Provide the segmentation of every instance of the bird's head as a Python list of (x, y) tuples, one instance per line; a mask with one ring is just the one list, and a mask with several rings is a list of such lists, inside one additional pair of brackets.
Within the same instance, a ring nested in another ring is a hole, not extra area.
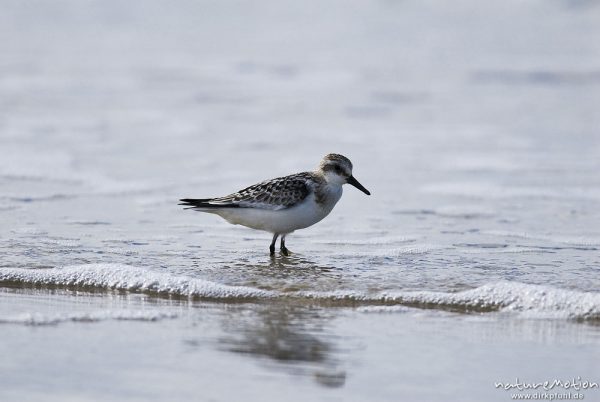
[(322, 160), (319, 165), (319, 170), (322, 174), (328, 183), (336, 185), (350, 184), (368, 195), (371, 193), (355, 179), (352, 174), (353, 165), (349, 159), (342, 155), (338, 154), (327, 154)]

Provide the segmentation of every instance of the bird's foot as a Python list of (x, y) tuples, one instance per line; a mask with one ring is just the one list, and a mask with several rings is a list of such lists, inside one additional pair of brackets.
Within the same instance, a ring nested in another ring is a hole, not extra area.
[(281, 252), (284, 256), (288, 256), (290, 255), (291, 251), (284, 246), (281, 247)]
[(270, 252), (270, 254), (272, 257), (275, 253), (275, 245), (273, 244), (271, 244), (269, 248)]

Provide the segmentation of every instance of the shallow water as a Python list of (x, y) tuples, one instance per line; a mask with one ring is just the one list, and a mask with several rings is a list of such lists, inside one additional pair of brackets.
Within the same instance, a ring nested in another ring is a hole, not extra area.
[[(600, 263), (600, 47), (600, 9), (594, 1), (506, 2), (499, 4), (420, 2), (319, 3), (319, 7), (274, 1), (250, 5), (180, 1), (170, 6), (156, 2), (28, 3), (4, 1), (0, 22), (0, 323), (3, 333), (0, 394), (3, 400), (35, 400), (50, 393), (55, 400), (266, 399), (366, 400), (510, 400), (510, 393), (494, 388), (493, 382), (523, 378), (538, 381), (577, 377), (599, 381)], [(374, 194), (368, 198), (350, 186), (330, 216), (315, 226), (288, 236), (291, 257), (267, 255), (270, 235), (227, 224), (217, 217), (180, 209), (178, 198), (223, 195), (264, 179), (313, 168), (328, 151), (342, 153), (353, 159), (355, 176)], [(598, 390), (588, 390), (585, 399), (598, 398)]]

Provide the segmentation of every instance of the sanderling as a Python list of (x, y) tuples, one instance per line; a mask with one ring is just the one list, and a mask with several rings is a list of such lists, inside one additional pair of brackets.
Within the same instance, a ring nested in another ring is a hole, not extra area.
[(352, 162), (343, 155), (329, 154), (324, 157), (315, 171), (298, 173), (261, 182), (229, 195), (223, 197), (199, 199), (181, 199), (181, 204), (197, 211), (217, 214), (229, 222), (272, 233), (273, 237), (269, 249), (272, 256), (275, 252), (276, 239), (281, 236), (280, 248), (283, 255), (290, 255), (285, 245), (285, 237), (296, 230), (306, 228), (320, 221), (329, 214), (342, 195), (342, 185), (348, 183), (370, 196), (370, 192), (352, 176)]

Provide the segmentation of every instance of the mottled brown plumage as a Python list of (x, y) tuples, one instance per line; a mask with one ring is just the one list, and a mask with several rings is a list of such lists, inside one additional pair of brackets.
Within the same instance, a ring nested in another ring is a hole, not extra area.
[(303, 172), (261, 182), (229, 195), (222, 197), (212, 199), (210, 203), (215, 205), (232, 204), (242, 207), (261, 208), (277, 210), (292, 207), (306, 198), (312, 191), (316, 191), (318, 186), (325, 183), (324, 179), (318, 175), (312, 172)]

